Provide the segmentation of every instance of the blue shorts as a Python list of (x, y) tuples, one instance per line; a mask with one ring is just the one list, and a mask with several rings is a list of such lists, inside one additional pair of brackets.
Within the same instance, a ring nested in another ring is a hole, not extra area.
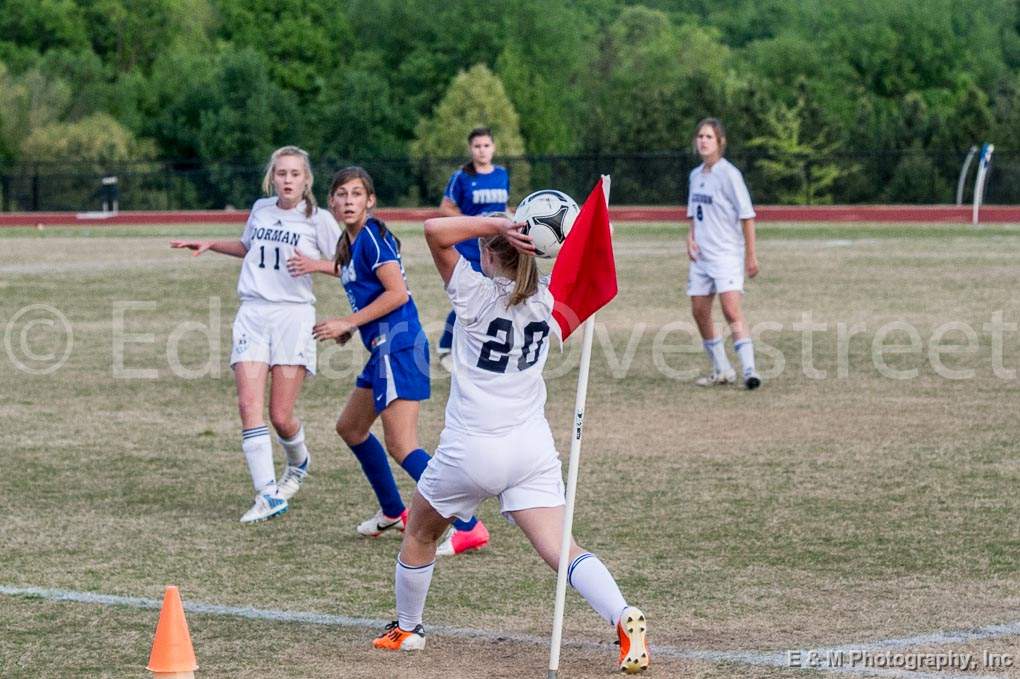
[(390, 352), (373, 352), (356, 382), (357, 388), (369, 388), (373, 392), (375, 411), (380, 414), (393, 400), (400, 399), (417, 401), (426, 400), (430, 397), (429, 352), (427, 341), (410, 347)]

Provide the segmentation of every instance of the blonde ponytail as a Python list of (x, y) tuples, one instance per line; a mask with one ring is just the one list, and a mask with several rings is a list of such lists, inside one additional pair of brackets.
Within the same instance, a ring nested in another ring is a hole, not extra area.
[(534, 257), (520, 252), (512, 246), (508, 240), (502, 234), (481, 239), (480, 246), (488, 250), (493, 256), (498, 271), (512, 278), (515, 284), (507, 305), (507, 309), (525, 301), (538, 291), (538, 268)]
[(515, 287), (510, 299), (509, 306), (514, 306), (524, 301), (533, 295), (537, 291), (538, 285), (538, 273), (537, 264), (534, 257), (514, 250), (517, 254), (517, 274), (515, 278)]
[[(305, 213), (306, 218), (309, 218), (313, 215), (317, 208), (317, 203), (311, 188), (311, 180), (302, 193), (302, 197), (306, 204)], [(311, 172), (309, 169), (309, 176), (311, 177)]]

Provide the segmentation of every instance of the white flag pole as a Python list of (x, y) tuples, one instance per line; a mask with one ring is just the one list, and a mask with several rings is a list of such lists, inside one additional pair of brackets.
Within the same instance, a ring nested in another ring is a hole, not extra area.
[[(569, 552), (572, 540), (572, 528), (585, 408), (594, 331), (595, 313), (582, 324), (583, 333), (581, 358), (575, 402), (575, 412), (573, 433), (569, 458), (566, 491), (566, 500), (561, 549), (557, 573), (553, 627), (549, 663), (548, 679), (557, 679), (564, 613), (567, 581), (567, 572), (570, 561)], [(610, 176), (602, 175), (604, 196), (608, 207), (610, 186)]]

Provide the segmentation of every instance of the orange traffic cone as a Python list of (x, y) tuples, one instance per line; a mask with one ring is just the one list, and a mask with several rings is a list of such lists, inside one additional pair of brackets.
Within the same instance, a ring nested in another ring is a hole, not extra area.
[(156, 677), (164, 679), (194, 679), (194, 672), (198, 667), (191, 641), (178, 588), (167, 585), (147, 668)]

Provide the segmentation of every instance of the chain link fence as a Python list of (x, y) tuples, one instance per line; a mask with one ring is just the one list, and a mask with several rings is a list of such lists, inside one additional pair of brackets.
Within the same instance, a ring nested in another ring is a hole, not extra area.
[[(236, 163), (205, 163), (197, 161), (150, 161), (101, 165), (70, 161), (25, 163), (5, 167), (0, 175), (0, 211), (84, 211), (100, 209), (103, 201), (102, 179), (117, 176), (119, 207), (123, 210), (245, 209), (261, 195), (262, 166)], [(743, 172), (755, 204), (954, 204), (957, 182), (966, 152), (866, 152), (808, 159), (780, 159), (733, 148), (727, 157)], [(688, 174), (700, 161), (685, 151), (656, 153), (518, 157), (497, 159), (510, 170), (514, 202), (537, 188), (556, 188), (582, 200), (602, 173), (613, 175), (612, 200), (617, 205), (677, 205), (686, 201)], [(448, 176), (464, 159), (375, 158), (359, 161), (374, 177), (380, 206), (438, 206), (444, 186), (435, 178)], [(984, 195), (986, 204), (1020, 204), (1020, 152), (996, 152)], [(324, 202), (332, 172), (352, 162), (340, 159), (316, 166), (315, 195)], [(967, 178), (964, 202), (972, 201), (975, 162)]]

